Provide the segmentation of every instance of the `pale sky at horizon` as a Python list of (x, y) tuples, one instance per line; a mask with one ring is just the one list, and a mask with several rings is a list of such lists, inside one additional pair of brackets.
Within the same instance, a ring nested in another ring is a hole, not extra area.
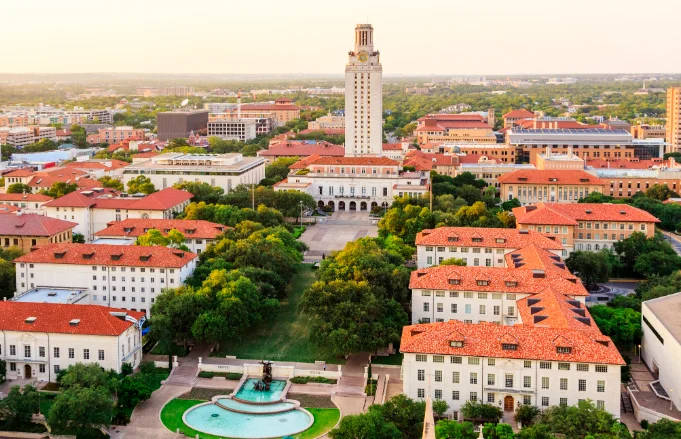
[(5, 0), (0, 10), (0, 36), (4, 42), (0, 64), (0, 73), (87, 73), (110, 72), (163, 73), (286, 73), (341, 74), (354, 43), (354, 25), (368, 19), (375, 29), (374, 40), (386, 74), (428, 75), (433, 74), (551, 74), (681, 72), (681, 1), (661, 0), (645, 3), (633, 0), (562, 1), (550, 0), (481, 1), (437, 0), (422, 3), (402, 0), (345, 0), (337, 2), (302, 0), (192, 0), (116, 0), (104, 3), (81, 0)]

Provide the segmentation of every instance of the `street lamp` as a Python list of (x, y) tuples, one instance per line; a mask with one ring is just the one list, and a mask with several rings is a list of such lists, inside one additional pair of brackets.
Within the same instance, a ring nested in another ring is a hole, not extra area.
[(299, 205), (300, 203), (301, 215), (301, 220), (300, 224), (301, 232), (302, 232), (303, 213), (303, 202), (301, 199)]
[(639, 361), (637, 362), (641, 363), (641, 344), (639, 344), (638, 347), (638, 351)]

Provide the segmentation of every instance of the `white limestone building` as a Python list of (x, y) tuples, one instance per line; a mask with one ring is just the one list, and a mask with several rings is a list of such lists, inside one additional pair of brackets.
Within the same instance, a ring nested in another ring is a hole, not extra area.
[(374, 49), (373, 28), (370, 24), (358, 24), (355, 29), (355, 41), (354, 50), (349, 52), (349, 57), (345, 72), (345, 136), (346, 156), (354, 156), (369, 155), (380, 156), (382, 152), (382, 66), (380, 62), (380, 53)]
[(0, 304), (0, 313), (3, 317), (0, 321), (0, 345), (2, 349), (0, 358), (7, 362), (7, 379), (32, 379), (42, 381), (54, 382), (59, 372), (76, 363), (95, 363), (107, 370), (112, 369), (120, 374), (123, 364), (129, 363), (135, 369), (142, 360), (142, 341), (141, 328), (145, 318), (144, 313), (102, 306), (86, 306), (71, 304), (37, 303), (26, 303), (3, 300)]

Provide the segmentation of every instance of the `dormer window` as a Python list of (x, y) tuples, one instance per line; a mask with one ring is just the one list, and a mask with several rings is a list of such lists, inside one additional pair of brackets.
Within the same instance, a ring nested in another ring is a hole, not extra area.
[(506, 281), (505, 284), (506, 287), (516, 287), (518, 286), (518, 282), (516, 281)]
[(61, 259), (65, 256), (66, 252), (67, 251), (64, 251), (60, 252), (54, 252), (54, 255), (55, 259)]
[(464, 346), (464, 342), (462, 341), (451, 340), (450, 343), (450, 347), (458, 348), (462, 348)]
[(570, 354), (572, 349), (571, 347), (559, 346), (556, 347), (556, 352), (560, 354)]
[(139, 257), (140, 261), (145, 262), (149, 261), (149, 260), (151, 257), (151, 255), (142, 255)]
[(449, 238), (448, 236), (448, 241), (451, 242), (458, 242), (459, 238), (456, 236), (450, 236)]
[(117, 254), (111, 254), (111, 260), (116, 261), (120, 260), (123, 254), (121, 253)]
[(459, 279), (449, 279), (449, 284), (452, 285), (459, 285), (461, 284), (461, 280)]
[(472, 240), (472, 242), (483, 242), (483, 238), (479, 237), (473, 237)]
[(487, 286), (489, 285), (489, 281), (487, 280), (477, 280), (477, 285), (480, 286)]
[(505, 243), (506, 241), (506, 239), (504, 238), (496, 238), (496, 243)]
[(517, 350), (518, 345), (517, 344), (507, 343), (502, 343), (502, 350), (513, 351)]

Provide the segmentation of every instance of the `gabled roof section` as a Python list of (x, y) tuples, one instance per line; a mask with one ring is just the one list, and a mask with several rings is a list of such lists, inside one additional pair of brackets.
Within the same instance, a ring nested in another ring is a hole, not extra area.
[(184, 234), (186, 239), (214, 239), (223, 233), (227, 230), (233, 228), (224, 225), (207, 221), (199, 220), (159, 219), (124, 219), (126, 220), (110, 222), (107, 228), (96, 232), (95, 235), (99, 237), (138, 237), (146, 233), (148, 230), (155, 229), (165, 236), (169, 230), (175, 229)]
[(423, 246), (481, 247), (489, 247), (513, 249), (518, 249), (533, 244), (541, 248), (552, 250), (562, 250), (562, 245), (550, 238), (537, 232), (533, 231), (504, 228), (446, 227), (440, 227), (435, 229), (426, 229), (416, 234), (416, 246)]
[(35, 214), (24, 214), (18, 215), (10, 213), (2, 213), (0, 216), (0, 236), (14, 236), (37, 237), (50, 237), (55, 235), (72, 229), (78, 225), (77, 223)]

